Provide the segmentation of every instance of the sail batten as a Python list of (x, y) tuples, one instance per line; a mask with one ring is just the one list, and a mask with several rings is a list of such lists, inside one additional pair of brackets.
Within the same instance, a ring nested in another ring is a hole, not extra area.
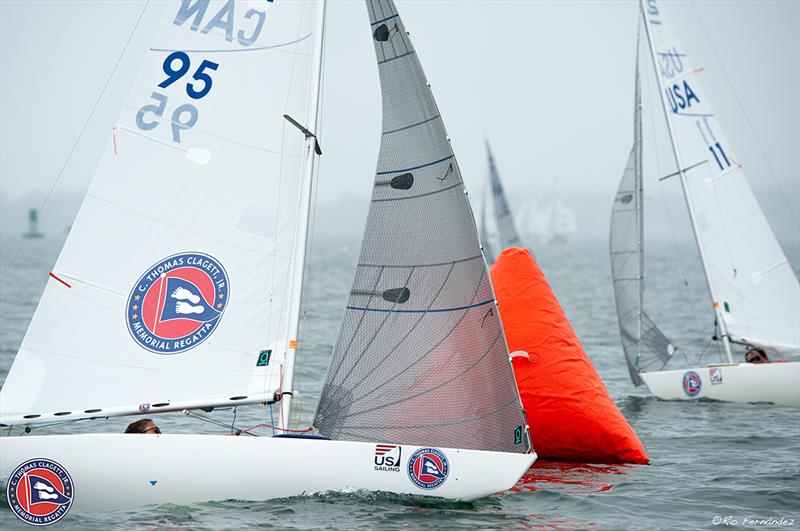
[(367, 5), (383, 99), (383, 134), (359, 263), (314, 422), (321, 434), (334, 439), (375, 441), (514, 452), (528, 452), (525, 434), (525, 422), (490, 281), (460, 171), (416, 53), (391, 0), (367, 0)]

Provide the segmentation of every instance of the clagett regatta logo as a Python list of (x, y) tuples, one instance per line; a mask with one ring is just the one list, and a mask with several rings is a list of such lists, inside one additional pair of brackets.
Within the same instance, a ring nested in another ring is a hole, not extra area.
[(7, 487), (7, 499), (10, 507), (16, 517), (26, 523), (37, 526), (44, 526), (52, 524), (64, 517), (72, 505), (74, 494), (74, 487), (71, 477), (63, 467), (54, 461), (42, 458), (38, 458), (24, 462), (15, 469), (9, 477)]
[(208, 255), (196, 252), (187, 252), (168, 257), (151, 266), (139, 279), (130, 293), (126, 315), (127, 325), (133, 339), (146, 350), (158, 354), (177, 354), (197, 346), (210, 336), (218, 325), (228, 301), (229, 285), (227, 274), (219, 261)]
[(434, 489), (440, 486), (447, 479), (449, 472), (449, 463), (447, 458), (441, 450), (433, 448), (421, 448), (414, 452), (409, 459), (407, 469), (408, 474), (410, 481), (420, 488), (425, 489)]

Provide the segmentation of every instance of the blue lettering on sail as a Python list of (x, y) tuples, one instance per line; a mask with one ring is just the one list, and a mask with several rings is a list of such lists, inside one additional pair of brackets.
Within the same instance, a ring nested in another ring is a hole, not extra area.
[(201, 33), (206, 34), (212, 29), (217, 27), (225, 30), (226, 41), (230, 42), (232, 41), (234, 8), (235, 2), (234, 0), (228, 0), (228, 1), (201, 31)]
[(246, 46), (252, 45), (258, 39), (263, 27), (265, 19), (265, 13), (262, 11), (258, 11), (254, 9), (250, 9), (244, 16), (245, 19), (249, 19), (254, 16), (259, 17), (252, 35), (249, 37), (245, 37), (244, 30), (240, 29), (237, 36), (239, 44)]
[(209, 0), (183, 0), (174, 20), (173, 25), (180, 26), (194, 14), (195, 16), (194, 20), (192, 23), (191, 28), (193, 31), (197, 31), (208, 7)]
[(659, 10), (656, 4), (656, 0), (647, 0), (647, 9), (649, 16), (650, 14), (649, 22), (654, 25), (660, 25), (661, 21), (654, 18), (659, 16)]
[[(206, 15), (210, 0), (183, 0), (173, 21), (173, 25), (180, 26), (193, 17), (190, 27), (192, 31), (199, 31), (203, 34), (207, 34), (216, 28), (223, 30), (226, 42), (232, 42), (235, 26), (236, 0), (228, 0), (206, 24), (200, 29)], [(244, 22), (253, 19), (254, 25), (250, 34), (246, 35), (246, 29), (239, 29), (237, 36), (238, 43), (243, 46), (249, 46), (257, 41), (263, 29), (266, 17), (266, 12), (255, 9), (249, 9), (243, 16)], [(275, 0), (264, 0), (270, 4)]]
[(673, 113), (677, 113), (681, 110), (691, 107), (693, 99), (698, 103), (701, 102), (692, 90), (687, 81), (683, 81), (682, 88), (680, 84), (675, 83), (665, 89), (667, 96), (669, 102)]
[(674, 47), (670, 50), (665, 52), (658, 52), (661, 63), (661, 72), (662, 76), (666, 81), (682, 73), (684, 69), (681, 57), (686, 57), (686, 54), (682, 54), (678, 52), (676, 47)]

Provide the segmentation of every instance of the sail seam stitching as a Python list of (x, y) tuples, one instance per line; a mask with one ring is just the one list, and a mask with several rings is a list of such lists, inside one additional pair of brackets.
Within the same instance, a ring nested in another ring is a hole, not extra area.
[(486, 305), (494, 302), (494, 299), (490, 299), (485, 301), (465, 306), (449, 308), (427, 309), (416, 309), (412, 310), (400, 309), (385, 309), (349, 306), (349, 304), (346, 308), (351, 310), (396, 313), (434, 313), (458, 311), (464, 310)]

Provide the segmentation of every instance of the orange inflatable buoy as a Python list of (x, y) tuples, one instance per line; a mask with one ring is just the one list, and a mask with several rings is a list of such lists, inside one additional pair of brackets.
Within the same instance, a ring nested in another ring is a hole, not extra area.
[(523, 405), (526, 411), (534, 446), (539, 458), (594, 463), (628, 463), (647, 464), (649, 459), (641, 442), (609, 395), (601, 379), (587, 356), (543, 274), (529, 252), (521, 248), (508, 248), (501, 253), (491, 270), (491, 276), (510, 352), (523, 351), (528, 355), (512, 355), (512, 362)]

